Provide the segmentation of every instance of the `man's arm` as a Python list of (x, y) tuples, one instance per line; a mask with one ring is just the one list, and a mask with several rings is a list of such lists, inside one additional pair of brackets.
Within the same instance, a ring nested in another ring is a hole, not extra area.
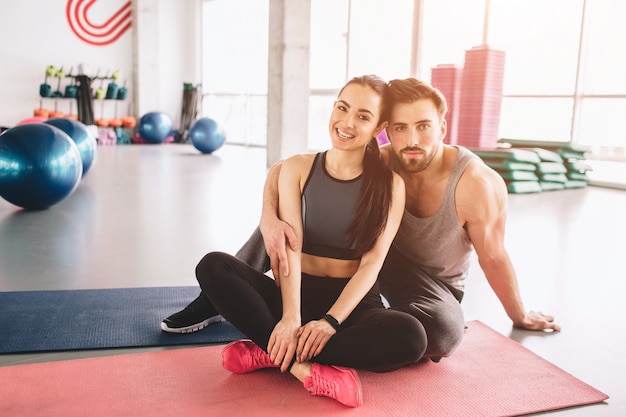
[(272, 272), (277, 284), (280, 285), (278, 266), (281, 265), (283, 269), (282, 274), (286, 276), (289, 275), (289, 266), (287, 258), (286, 245), (287, 242), (293, 251), (297, 251), (297, 239), (294, 230), (286, 223), (280, 220), (278, 216), (278, 184), (279, 176), (283, 161), (279, 161), (270, 167), (264, 186), (262, 211), (260, 223), (260, 230), (263, 237), (266, 250), (270, 259), (270, 265)]
[(532, 330), (543, 330), (548, 329), (559, 331), (561, 327), (553, 322), (554, 317), (540, 313), (525, 311), (521, 298), (516, 273), (504, 244), (504, 239), (508, 193), (505, 185), (500, 175), (488, 167), (479, 162), (472, 162), (463, 175), (457, 188), (457, 207), (460, 219), (464, 223), (477, 254), (479, 263), (489, 283), (515, 326)]

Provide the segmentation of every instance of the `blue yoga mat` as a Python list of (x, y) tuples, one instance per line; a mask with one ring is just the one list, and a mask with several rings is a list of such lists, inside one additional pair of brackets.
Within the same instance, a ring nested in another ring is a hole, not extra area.
[(159, 328), (162, 319), (184, 307), (200, 293), (198, 287), (152, 287), (146, 288), (46, 291), (0, 292), (0, 353), (18, 353), (52, 351), (199, 344), (220, 344), (243, 338), (242, 334), (227, 322), (214, 324), (199, 332), (188, 334), (172, 334), (164, 332)]

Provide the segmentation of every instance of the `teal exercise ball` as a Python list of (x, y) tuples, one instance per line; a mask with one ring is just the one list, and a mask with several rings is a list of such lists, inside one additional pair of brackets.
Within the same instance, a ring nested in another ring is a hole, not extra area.
[(82, 160), (77, 146), (67, 134), (57, 127), (44, 123), (31, 123), (13, 127), (4, 132), (0, 137), (0, 196), (12, 204), (28, 210), (40, 210), (45, 209), (59, 202), (74, 192), (80, 181), (82, 174)]
[(192, 144), (196, 149), (203, 153), (211, 153), (219, 149), (226, 142), (226, 135), (223, 129), (215, 120), (208, 118), (199, 118), (190, 126), (189, 137)]
[(150, 112), (143, 115), (140, 119), (138, 125), (138, 133), (147, 143), (158, 144), (165, 142), (172, 133), (173, 129), (173, 122), (170, 116), (162, 112)]
[(66, 118), (54, 118), (46, 120), (45, 122), (62, 130), (74, 141), (78, 148), (81, 157), (83, 169), (82, 174), (83, 178), (95, 161), (97, 150), (97, 142), (95, 138), (90, 135), (85, 124), (79, 121)]

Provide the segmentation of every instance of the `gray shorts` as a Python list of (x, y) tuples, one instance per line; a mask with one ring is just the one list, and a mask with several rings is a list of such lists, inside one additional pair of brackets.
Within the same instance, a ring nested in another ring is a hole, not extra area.
[(436, 361), (451, 354), (462, 341), (465, 327), (465, 322), (463, 313), (460, 303), (464, 293), (456, 288), (441, 281), (428, 276), (424, 271), (417, 267), (392, 247), (389, 252), (379, 278), (382, 294), (389, 304), (391, 308), (409, 313), (418, 319), (425, 328), (428, 338), (428, 343), (425, 356)]

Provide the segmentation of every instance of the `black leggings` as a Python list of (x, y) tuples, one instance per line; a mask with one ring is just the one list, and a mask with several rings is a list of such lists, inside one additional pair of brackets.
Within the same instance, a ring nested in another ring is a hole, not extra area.
[[(342, 366), (379, 372), (385, 372), (395, 370), (420, 360), (426, 348), (426, 332), (419, 321), (408, 313), (384, 308), (377, 289), (372, 289), (344, 322), (340, 331), (333, 335), (321, 353), (311, 360), (317, 363)], [(280, 289), (272, 279), (231, 255), (220, 252), (213, 252), (206, 255), (196, 267), (196, 276), (204, 294), (222, 316), (259, 346), (266, 350), (273, 329), (282, 316), (282, 302)], [(333, 304), (347, 283), (347, 279), (317, 277), (303, 274), (302, 279), (301, 303), (303, 323), (321, 318)]]

